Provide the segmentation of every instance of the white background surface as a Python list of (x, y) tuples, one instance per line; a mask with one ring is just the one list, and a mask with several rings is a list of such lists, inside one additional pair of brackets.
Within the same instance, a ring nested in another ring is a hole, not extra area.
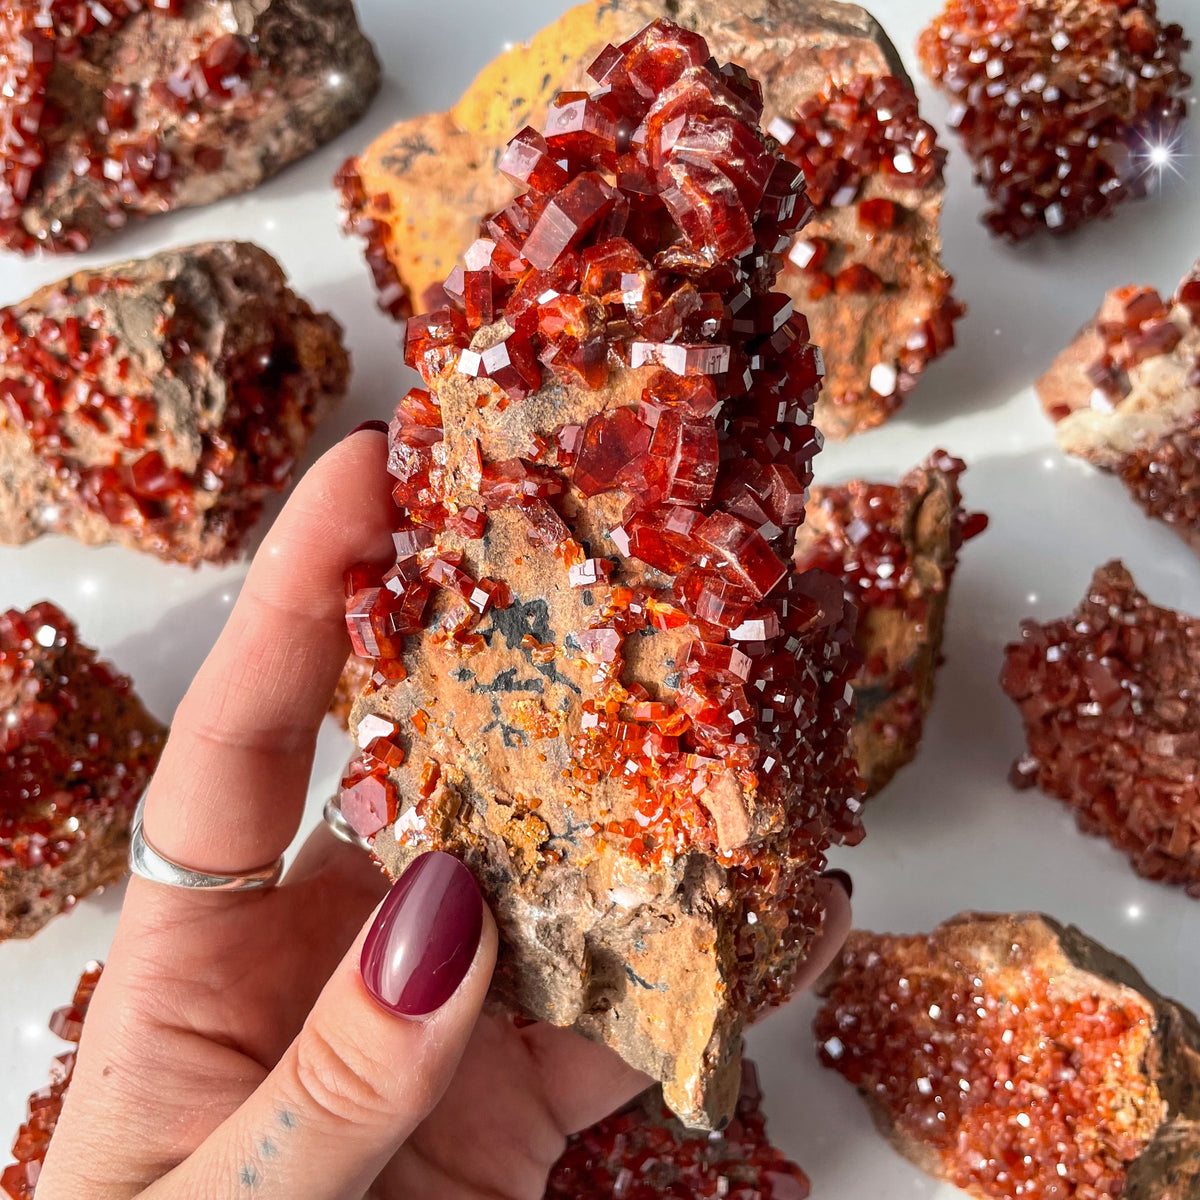
[[(821, 455), (818, 478), (893, 478), (940, 445), (967, 459), (966, 500), (992, 516), (990, 532), (967, 547), (953, 599), (945, 666), (920, 757), (867, 812), (867, 841), (834, 857), (854, 874), (856, 921), (864, 927), (914, 933), (964, 909), (1041, 909), (1083, 928), (1138, 964), (1156, 986), (1200, 1008), (1200, 903), (1139, 879), (1106, 843), (1079, 834), (1065, 809), (1037, 793), (1013, 793), (1005, 773), (1023, 745), (1017, 713), (996, 685), (1003, 647), (1026, 614), (1043, 619), (1064, 614), (1078, 602), (1095, 565), (1120, 555), (1152, 599), (1200, 613), (1200, 564), (1166, 528), (1143, 519), (1118, 484), (1060, 456), (1029, 385), (1113, 286), (1138, 281), (1170, 291), (1200, 251), (1200, 157), (1182, 157), (1160, 194), (1065, 242), (1042, 241), (1015, 251), (992, 241), (976, 219), (984, 203), (955, 140), (948, 136), (950, 185), (945, 227), (946, 258), (971, 313), (959, 327), (959, 348), (931, 369), (897, 421)], [(340, 235), (331, 178), (339, 163), (398, 118), (448, 106), (506, 41), (526, 38), (564, 9), (563, 0), (452, 1), (358, 0), (365, 24), (385, 63), (388, 82), (366, 119), (335, 144), (251, 195), (145, 224), (80, 260), (0, 261), (0, 305), (75, 269), (212, 237), (251, 238), (279, 256), (298, 290), (344, 322), (357, 368), (350, 403), (318, 432), (310, 460), (364, 418), (385, 417), (406, 388), (394, 324), (377, 312), (359, 244)], [(118, 548), (91, 549), (49, 537), (29, 547), (0, 550), (0, 609), (53, 598), (78, 621), (83, 637), (132, 675), (148, 707), (167, 720), (215, 637), (244, 576), (244, 566), (192, 571)], [(752, 1031), (749, 1050), (760, 1065), (774, 1140), (811, 1174), (817, 1200), (955, 1196), (906, 1164), (876, 1135), (850, 1086), (818, 1066), (811, 1049), (812, 1002), (801, 998)], [(50, 1011), (68, 1000), (84, 961), (105, 955), (121, 900), (119, 888), (57, 920), (30, 942), (0, 945), (0, 1149), (15, 1132), (29, 1091), (44, 1085), (51, 1057), (63, 1048), (45, 1029)], [(873, 7), (917, 76), (926, 116), (944, 130), (945, 106), (915, 72), (915, 35), (939, 8), (939, 0), (875, 0)], [(349, 751), (343, 734), (327, 721), (309, 801), (313, 819)], [(1160, 0), (1164, 14), (1200, 30), (1198, 0)]]

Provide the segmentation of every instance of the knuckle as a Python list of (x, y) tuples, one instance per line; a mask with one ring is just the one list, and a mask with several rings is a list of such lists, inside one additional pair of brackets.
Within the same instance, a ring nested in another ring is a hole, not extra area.
[(384, 1123), (393, 1117), (394, 1100), (386, 1085), (387, 1073), (365, 1049), (347, 1042), (335, 1044), (317, 1027), (306, 1027), (296, 1045), (295, 1080), (303, 1100), (320, 1115), (337, 1123), (357, 1125)]

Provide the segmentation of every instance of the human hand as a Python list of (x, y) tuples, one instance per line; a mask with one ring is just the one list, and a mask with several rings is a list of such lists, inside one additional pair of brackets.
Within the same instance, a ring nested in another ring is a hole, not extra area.
[[(132, 879), (106, 970), (92, 1002), (70, 1091), (38, 1187), (39, 1200), (126, 1200), (130, 1198), (357, 1200), (368, 1192), (382, 1200), (539, 1200), (567, 1135), (596, 1122), (648, 1085), (610, 1051), (566, 1030), (480, 1015), (496, 958), (497, 930), (468, 871), (447, 855), (423, 855), (391, 890), (359, 849), (340, 843), (323, 827), (308, 841), (280, 887), (216, 895)], [(294, 838), (303, 809), (318, 729), (349, 649), (341, 604), (343, 570), (356, 561), (388, 561), (395, 513), (385, 485), (385, 439), (363, 431), (331, 450), (302, 482), (260, 549), (227, 627), (184, 699), (145, 806), (147, 840), (164, 856), (199, 871), (235, 875), (274, 861)], [(804, 987), (831, 960), (849, 928), (848, 893), (830, 876), (825, 933), (797, 982)], [(383, 897), (383, 904), (366, 930), (362, 924)]]

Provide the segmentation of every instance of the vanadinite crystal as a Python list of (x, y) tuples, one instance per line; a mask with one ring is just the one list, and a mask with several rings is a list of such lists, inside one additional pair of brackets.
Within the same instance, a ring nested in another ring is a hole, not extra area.
[[(20, 1127), (12, 1147), (14, 1162), (0, 1172), (0, 1191), (11, 1200), (33, 1200), (38, 1179), (62, 1109), (63, 1100), (71, 1082), (77, 1052), (72, 1049), (56, 1057), (51, 1072), (49, 1085), (29, 1097), (27, 1121)], [(69, 1006), (55, 1011), (50, 1021), (50, 1029), (56, 1035), (74, 1046), (79, 1042), (89, 1005), (102, 971), (101, 964), (91, 963), (85, 969)]]
[(855, 641), (863, 662), (854, 684), (856, 696), (854, 753), (869, 796), (875, 794), (916, 754), (939, 668), (951, 584), (962, 544), (987, 528), (986, 516), (964, 512), (958, 481), (965, 464), (942, 451), (938, 451), (894, 486), (856, 480), (842, 486), (813, 487), (805, 524), (798, 534), (795, 561), (800, 569), (818, 567), (844, 578), (848, 597), (860, 612)]
[(161, 753), (166, 730), (143, 709), (129, 682), (80, 642), (72, 622), (54, 605), (42, 602), (23, 613), (15, 610), (0, 614), (0, 939), (28, 936), (87, 893), (124, 875), (131, 817)]
[(1160, 155), (1178, 152), (1179, 127), (1187, 113), (1186, 91), (1191, 83), (1180, 63), (1189, 45), (1179, 25), (1162, 23), (1154, 0), (950, 0), (944, 12), (923, 32), (918, 46), (923, 67), (953, 103), (948, 121), (958, 132), (993, 205), (984, 218), (993, 232), (1016, 242), (1045, 229), (1062, 235), (1097, 217), (1109, 215), (1122, 200), (1147, 194), (1162, 168)]
[(734, 1119), (719, 1135), (688, 1131), (666, 1108), (656, 1088), (627, 1109), (570, 1138), (567, 1149), (553, 1169), (543, 1200), (805, 1200), (810, 1194), (809, 1181), (800, 1168), (769, 1143), (761, 1107), (762, 1097), (753, 1065), (745, 1061)]
[(1064, 450), (1117, 475), (1147, 515), (1165, 522), (1200, 554), (1200, 266), (1196, 265), (1169, 300), (1150, 287), (1124, 287), (1108, 292), (1095, 319), (1067, 347), (1037, 385), (1046, 413), (1056, 422), (1058, 442)]
[[(807, 171), (816, 217), (787, 250), (780, 287), (807, 316), (829, 371), (814, 419), (825, 435), (839, 438), (879, 424), (895, 413), (928, 363), (954, 345), (954, 323), (963, 312), (941, 261), (940, 219), (944, 194), (943, 159), (933, 128), (922, 120), (900, 55), (874, 17), (857, 5), (768, 0), (689, 0), (682, 9), (667, 0), (591, 0), (569, 10), (525, 44), (512, 46), (482, 71), (452, 110), (402, 120), (338, 173), (347, 229), (363, 237), (382, 306), (397, 316), (439, 308), (450, 298), (469, 313), (496, 300), (471, 256), (486, 262), (491, 251), (477, 243), (459, 268), (453, 264), (477, 238), (480, 210), (506, 208), (516, 186), (546, 191), (563, 186), (568, 172), (545, 139), (571, 153), (592, 152), (614, 131), (627, 135), (610, 103), (587, 100), (587, 69), (608, 43), (622, 43), (653, 17), (666, 16), (698, 30), (718, 60), (734, 55), (762, 86), (764, 128), (782, 144), (784, 155)], [(612, 252), (588, 263), (596, 281), (634, 310), (662, 302), (641, 266)], [(583, 318), (573, 297), (541, 311), (555, 323)], [(735, 222), (720, 230), (717, 245), (737, 253), (746, 224)], [(509, 113), (524, 112), (531, 127), (506, 148)], [(535, 216), (510, 207), (498, 224), (522, 228)], [(703, 308), (691, 294), (677, 298), (671, 308), (685, 306), (702, 324)], [(538, 236), (570, 236), (567, 228), (551, 218)]]
[(781, 142), (784, 154), (804, 171), (816, 217), (791, 247), (781, 283), (805, 306), (829, 370), (815, 419), (824, 433), (839, 437), (878, 425), (895, 413), (928, 364), (954, 346), (954, 323), (966, 310), (952, 295), (953, 280), (941, 266), (938, 230), (944, 189), (945, 151), (938, 144), (935, 129), (920, 117), (916, 96), (907, 80), (893, 76), (860, 74), (842, 83), (828, 82), (821, 92), (805, 101), (791, 119), (777, 118), (768, 128)]
[(292, 4), (238, 0), (11, 0), (0, 8), (0, 249), (78, 251), (135, 217), (212, 201), (251, 188), (339, 133), (362, 113), (378, 85), (379, 68), (372, 49), (358, 29), (351, 0)]
[(1200, 619), (1155, 606), (1138, 589), (1122, 563), (1113, 562), (1098, 570), (1081, 605), (1071, 617), (1042, 625), (1024, 622), (1021, 641), (1008, 647), (1001, 683), (1020, 708), (1026, 731), (1028, 752), (1013, 768), (1013, 782), (1020, 787), (1038, 787), (1073, 807), (1081, 829), (1104, 836), (1130, 858), (1136, 870), (1151, 879), (1182, 885), (1200, 899)]
[(280, 266), (264, 251), (247, 243), (210, 243), (74, 275), (0, 311), (0, 475), (7, 483), (0, 497), (0, 543), (20, 544), (48, 532), (66, 532), (87, 543), (116, 541), (176, 562), (222, 561), (235, 555), (269, 495), (289, 486), (315, 424), (344, 396), (350, 369), (338, 324), (290, 291)]
[(927, 936), (904, 937), (855, 932), (820, 986), (825, 1002), (814, 1023), (821, 1060), (858, 1088), (894, 1147), (924, 1170), (988, 1200), (1192, 1200), (1200, 1186), (1200, 1030), (1193, 1016), (1153, 990), (1131, 965), (1079, 932), (1036, 914), (967, 914), (954, 918)]
[[(496, 984), (503, 999), (531, 1016), (579, 1026), (663, 1080), (668, 1103), (691, 1121), (708, 1125), (732, 1108), (741, 1025), (748, 1014), (781, 998), (821, 919), (814, 881), (830, 842), (859, 838), (857, 780), (848, 745), (853, 614), (837, 581), (819, 571), (794, 572), (790, 561), (820, 436), (811, 423), (822, 372), (803, 317), (771, 287), (793, 236), (810, 214), (802, 175), (759, 133), (760, 89), (736, 66), (716, 67), (702, 38), (658, 21), (592, 65), (599, 92), (563, 96), (542, 130), (521, 131), (500, 166), (529, 188), (489, 219), (444, 289), (452, 304), (409, 321), (405, 353), (429, 389), (403, 398), (392, 427), (389, 469), (401, 516), (392, 569), (355, 568), (347, 580), (348, 622), (355, 648), (375, 661), (373, 681), (355, 711), (361, 756), (345, 777), (342, 808), (392, 873), (423, 849), (442, 847), (464, 856), (490, 890), (509, 952)], [(702, 913), (687, 898), (698, 877), (709, 879)], [(379, 737), (405, 757), (399, 767), (371, 741)]]

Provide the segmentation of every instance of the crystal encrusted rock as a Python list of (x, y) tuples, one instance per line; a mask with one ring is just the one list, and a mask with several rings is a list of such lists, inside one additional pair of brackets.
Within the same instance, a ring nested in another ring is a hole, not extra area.
[(1150, 287), (1125, 287), (1108, 292), (1098, 313), (1037, 383), (1045, 413), (1056, 422), (1058, 441), (1063, 450), (1117, 475), (1147, 515), (1165, 522), (1200, 554), (1200, 264), (1196, 265), (1169, 300)]
[(1036, 787), (1072, 806), (1081, 829), (1106, 837), (1130, 859), (1137, 871), (1148, 878), (1184, 886), (1190, 895), (1200, 898), (1200, 639), (1200, 619), (1154, 605), (1137, 588), (1130, 574), (1119, 561), (1097, 570), (1082, 604), (1070, 617), (1042, 625), (1024, 622), (1021, 641), (1008, 647), (1001, 683), (1020, 709), (1028, 743), (1027, 753), (1013, 766), (1013, 782), (1020, 787)]
[(627, 1108), (569, 1139), (567, 1149), (552, 1171), (543, 1200), (705, 1200), (805, 1200), (810, 1194), (810, 1184), (803, 1172), (768, 1141), (757, 1072), (746, 1060), (733, 1121), (718, 1135), (688, 1131), (663, 1103), (660, 1089), (653, 1089)]
[(165, 728), (142, 707), (129, 682), (79, 640), (73, 623), (53, 604), (41, 603), (24, 612), (13, 610), (0, 614), (0, 939), (31, 936), (54, 916), (94, 890), (119, 879), (125, 874), (130, 822), (136, 805), (154, 770), (164, 742)]
[(825, 1002), (814, 1023), (821, 1060), (859, 1088), (884, 1136), (918, 1167), (984, 1200), (1193, 1200), (1200, 1192), (1200, 1026), (1192, 1014), (1155, 991), (1131, 965), (1075, 929), (1038, 914), (966, 914), (951, 919), (930, 934), (905, 937), (855, 932), (819, 987)]
[(371, 46), (358, 28), (351, 0), (19, 0), (0, 8), (0, 249), (78, 252), (137, 217), (206, 203), (253, 187), (338, 134), (362, 114), (379, 84), (380, 71)]
[[(539, 141), (542, 135), (566, 139), (594, 138), (611, 118), (585, 106), (586, 69), (608, 42), (621, 43), (647, 21), (665, 15), (704, 35), (717, 58), (735, 58), (762, 82), (765, 127), (784, 144), (784, 153), (810, 173), (816, 217), (790, 248), (780, 286), (809, 318), (814, 342), (823, 349), (829, 372), (815, 422), (829, 436), (840, 437), (879, 424), (895, 412), (928, 362), (951, 347), (961, 307), (951, 295), (952, 281), (941, 265), (942, 152), (932, 127), (920, 119), (910, 82), (890, 40), (865, 9), (831, 0), (753, 0), (749, 7), (731, 0), (690, 0), (668, 5), (661, 0), (590, 0), (489, 65), (451, 112), (412, 118), (394, 127), (339, 173), (348, 228), (363, 236), (383, 307), (398, 315), (437, 307), (463, 286), (453, 265), (477, 235), (479, 213), (508, 204), (515, 185), (550, 179), (561, 169)], [(513, 112), (525, 114), (530, 133), (506, 152)], [(624, 300), (634, 310), (644, 301), (639, 281)], [(550, 103), (558, 89), (566, 89), (563, 104)], [(500, 175), (491, 165), (503, 155)]]
[(338, 324), (290, 291), (281, 268), (267, 252), (246, 243), (210, 243), (78, 274), (43, 288), (19, 304), (0, 309), (0, 543), (18, 544), (55, 531), (91, 544), (116, 542), (179, 562), (222, 561), (235, 556), (267, 497), (290, 484), (314, 427), (344, 396), (350, 371)]
[(101, 975), (101, 964), (92, 962), (85, 968), (69, 1005), (54, 1012), (48, 1025), (54, 1034), (70, 1044), (73, 1048), (55, 1057), (48, 1085), (29, 1097), (26, 1122), (20, 1127), (12, 1147), (14, 1161), (0, 1173), (0, 1191), (11, 1200), (33, 1200), (42, 1166), (61, 1113), (64, 1098), (72, 1079), (76, 1054), (74, 1047), (78, 1044), (92, 996)]
[(1159, 155), (1177, 151), (1190, 80), (1180, 63), (1189, 45), (1180, 26), (1161, 21), (1155, 0), (951, 0), (920, 37), (918, 48), (923, 68), (951, 100), (950, 125), (957, 130), (992, 203), (984, 218), (992, 232), (1016, 242), (1042, 231), (1066, 235), (1092, 219), (1109, 215), (1125, 199), (1146, 195), (1162, 169)]
[(563, 96), (564, 129), (521, 131), (500, 165), (530, 186), (489, 219), (446, 286), (455, 303), (408, 322), (406, 354), (426, 383), (401, 400), (392, 426), (389, 472), (401, 514), (392, 569), (355, 568), (347, 577), (347, 621), (356, 651), (374, 660), (372, 682), (352, 714), (362, 753), (343, 783), (342, 810), (393, 875), (417, 853), (437, 846), (461, 855), (480, 877), (503, 932), (496, 996), (525, 1015), (582, 1029), (662, 1081), (667, 1102), (687, 1121), (708, 1127), (733, 1111), (742, 1025), (749, 1014), (781, 999), (821, 920), (814, 884), (830, 842), (859, 838), (857, 779), (848, 745), (853, 613), (836, 578), (790, 567), (819, 436), (811, 423), (822, 371), (804, 319), (771, 287), (788, 244), (809, 214), (802, 175), (759, 133), (760, 91), (738, 66), (718, 67), (703, 39), (661, 20), (598, 57), (591, 69), (600, 91)]
[(986, 529), (987, 517), (964, 511), (959, 483), (965, 464), (941, 450), (894, 485), (863, 482), (812, 488), (805, 525), (798, 531), (795, 560), (799, 570), (817, 567), (840, 576), (860, 615), (855, 640), (862, 662), (854, 684), (856, 704), (853, 744), (858, 767), (870, 797), (880, 791), (916, 754), (934, 691), (936, 672), (942, 662), (942, 644), (952, 581), (962, 543)]

